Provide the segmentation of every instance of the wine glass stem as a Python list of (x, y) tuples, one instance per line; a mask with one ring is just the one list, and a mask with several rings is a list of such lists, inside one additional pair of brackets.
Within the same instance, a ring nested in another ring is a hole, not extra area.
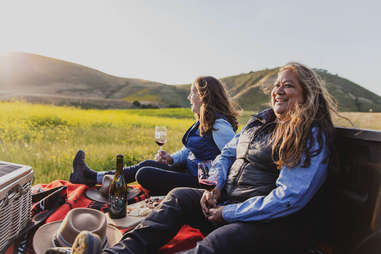
[(160, 146), (159, 151), (162, 151), (162, 146)]

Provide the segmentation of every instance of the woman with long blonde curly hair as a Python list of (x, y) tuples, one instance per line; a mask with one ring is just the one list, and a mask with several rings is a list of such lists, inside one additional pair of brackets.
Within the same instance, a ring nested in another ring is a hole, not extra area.
[[(233, 106), (228, 96), (222, 83), (216, 78), (209, 76), (198, 77), (193, 83), (188, 98), (191, 104), (191, 110), (195, 115), (196, 121), (186, 132), (182, 140), (183, 148), (171, 155), (167, 152), (163, 150), (159, 151), (154, 160), (147, 160), (135, 165), (130, 166), (123, 169), (126, 182), (131, 182), (136, 181), (151, 192), (151, 195), (164, 195), (173, 188), (182, 186), (191, 187), (198, 187), (197, 168), (197, 164), (202, 161), (213, 160), (221, 151), (225, 144), (232, 139), (238, 126), (238, 113)], [(102, 172), (97, 172), (89, 168), (85, 162), (85, 153), (81, 150), (77, 152), (73, 164), (73, 172), (70, 177), (71, 182), (91, 185), (102, 182), (104, 175), (109, 174), (114, 174), (114, 171)]]
[[(103, 251), (110, 253), (153, 253), (172, 238), (184, 224), (198, 228), (205, 237), (192, 249), (183, 253), (248, 253), (304, 253), (305, 247), (311, 247), (319, 232), (319, 227), (325, 223), (322, 211), (325, 198), (324, 192), (332, 150), (332, 143), (334, 139), (334, 127), (332, 123), (331, 114), (335, 107), (324, 87), (323, 83), (312, 70), (298, 63), (290, 63), (281, 68), (271, 93), (271, 107), (251, 117), (246, 125), (224, 148), (221, 153), (213, 162), (211, 170), (219, 173), (216, 187), (210, 191), (192, 188), (177, 188), (171, 191), (163, 201), (159, 209), (154, 211), (133, 230), (128, 232), (119, 243)], [(89, 234), (83, 234), (91, 239), (96, 238)], [(88, 246), (83, 243), (82, 249)]]
[[(279, 158), (276, 162), (279, 169), (285, 166), (293, 167), (301, 161), (303, 150), (305, 153), (304, 167), (309, 165), (311, 156), (315, 153), (319, 153), (324, 141), (330, 147), (334, 140), (334, 128), (330, 112), (338, 113), (336, 104), (327, 91), (324, 83), (315, 72), (298, 63), (289, 63), (280, 69), (279, 74), (292, 73), (297, 77), (302, 91), (302, 99), (296, 103), (281, 103), (283, 96), (278, 90), (282, 83), (278, 80), (275, 84), (272, 94), (272, 104), (275, 112), (278, 116), (277, 127), (273, 135), (273, 142), (272, 149), (274, 157)], [(320, 148), (316, 151), (311, 151), (311, 147), (307, 146), (314, 143), (314, 137), (310, 131), (312, 127), (318, 127), (317, 140)], [(284, 93), (286, 94), (289, 88), (294, 85), (289, 82), (284, 85)], [(282, 114), (287, 105), (287, 111)], [(308, 144), (307, 139), (311, 141)]]

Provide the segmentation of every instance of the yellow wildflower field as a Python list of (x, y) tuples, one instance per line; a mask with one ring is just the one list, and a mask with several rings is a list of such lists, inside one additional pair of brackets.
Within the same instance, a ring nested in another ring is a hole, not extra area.
[[(123, 110), (87, 110), (71, 107), (61, 107), (49, 105), (40, 105), (21, 102), (0, 102), (0, 160), (29, 165), (33, 167), (35, 174), (35, 183), (47, 183), (57, 179), (67, 180), (72, 169), (72, 161), (77, 151), (82, 148), (86, 153), (86, 161), (91, 168), (98, 170), (108, 170), (114, 168), (116, 154), (120, 153), (124, 154), (126, 165), (131, 165), (145, 159), (152, 159), (159, 148), (154, 141), (154, 127), (158, 125), (168, 126), (168, 141), (163, 148), (169, 152), (174, 152), (182, 147), (181, 139), (186, 130), (193, 124), (194, 118), (189, 108), (165, 109)], [(351, 119), (357, 128), (376, 129), (381, 130), (381, 113), (343, 113), (343, 115)], [(242, 112), (240, 124), (241, 128), (253, 112)], [(335, 118), (336, 124), (350, 126), (347, 122)]]
[[(186, 129), (193, 124), (193, 116), (189, 109), (119, 110), (86, 110), (69, 107), (60, 107), (48, 105), (38, 105), (21, 102), (2, 102), (0, 108), (0, 160), (29, 165), (33, 167), (35, 174), (35, 183), (47, 183), (56, 179), (68, 179), (72, 166), (72, 161), (78, 149), (83, 149), (86, 153), (86, 161), (90, 167), (99, 170), (106, 170), (114, 168), (116, 154), (121, 153), (125, 155), (125, 161), (127, 165), (133, 164), (145, 159), (153, 158), (159, 147), (154, 143), (154, 126), (159, 125), (167, 126), (168, 132), (168, 141), (163, 148), (171, 153), (182, 147), (181, 139)], [(168, 117), (172, 114), (176, 117)]]

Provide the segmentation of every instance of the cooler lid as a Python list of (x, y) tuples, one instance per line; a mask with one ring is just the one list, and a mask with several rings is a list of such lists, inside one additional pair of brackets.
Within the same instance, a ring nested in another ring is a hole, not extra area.
[(32, 167), (30, 166), (1, 161), (0, 162), (0, 189), (4, 188), (4, 187), (13, 182), (19, 178), (26, 175), (32, 171)]

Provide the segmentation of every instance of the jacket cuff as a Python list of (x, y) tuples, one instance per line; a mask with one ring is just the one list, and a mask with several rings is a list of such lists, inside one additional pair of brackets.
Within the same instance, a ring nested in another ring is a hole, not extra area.
[(230, 223), (234, 221), (234, 216), (236, 209), (237, 204), (231, 204), (224, 206), (222, 212), (222, 216), (224, 220)]
[(170, 165), (174, 165), (176, 164), (180, 161), (182, 157), (181, 154), (177, 153), (173, 153), (175, 154), (171, 154), (172, 160), (173, 158), (173, 163)]

